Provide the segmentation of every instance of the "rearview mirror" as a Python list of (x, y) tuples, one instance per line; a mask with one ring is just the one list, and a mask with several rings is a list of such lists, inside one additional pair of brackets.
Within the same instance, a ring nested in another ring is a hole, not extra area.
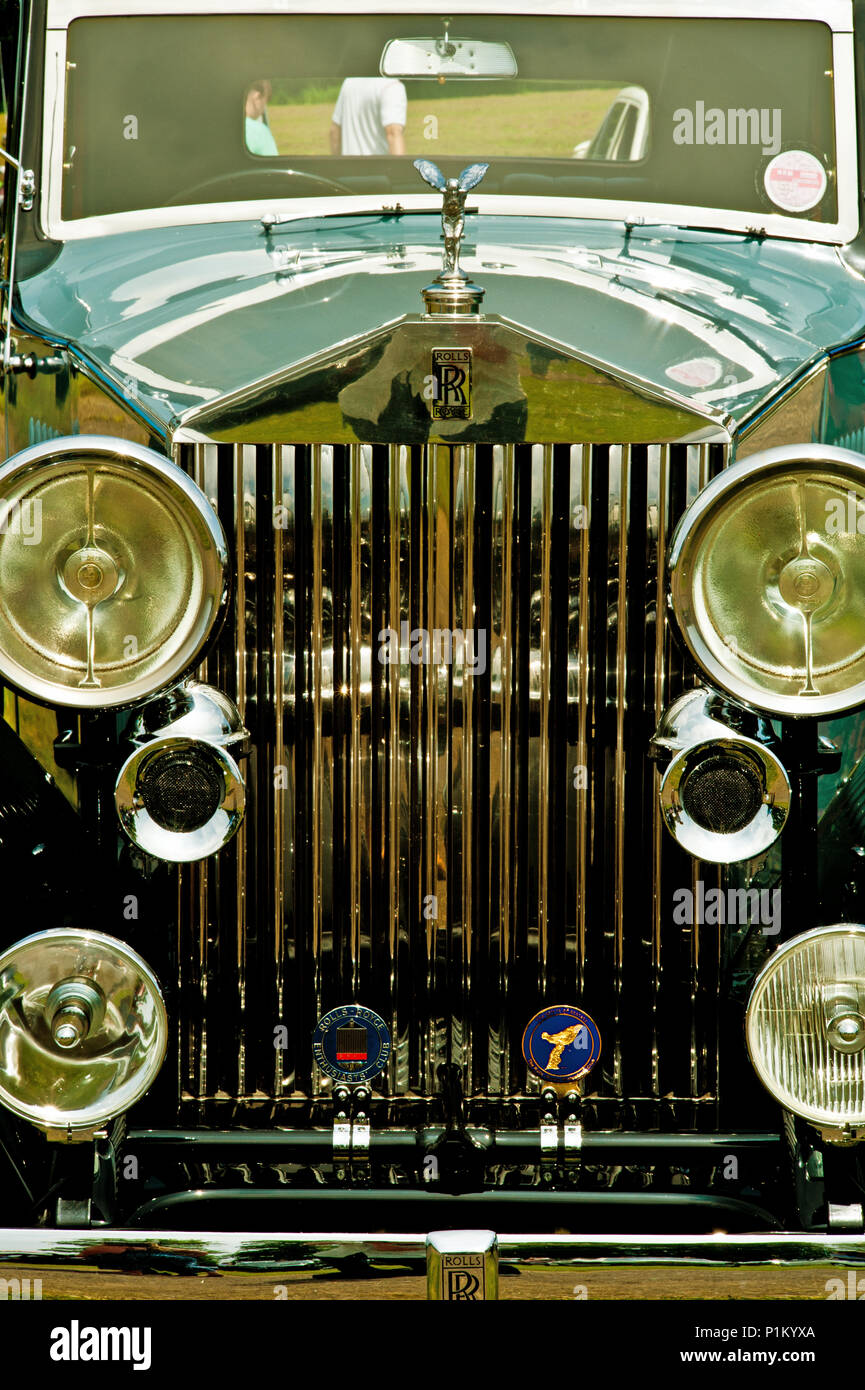
[(394, 39), (387, 42), (382, 53), (380, 68), (381, 74), (388, 77), (437, 79), (454, 78), (514, 78), (518, 73), (517, 63), (511, 46), (504, 42), (490, 42), (451, 37), (446, 33), (438, 38), (422, 38)]

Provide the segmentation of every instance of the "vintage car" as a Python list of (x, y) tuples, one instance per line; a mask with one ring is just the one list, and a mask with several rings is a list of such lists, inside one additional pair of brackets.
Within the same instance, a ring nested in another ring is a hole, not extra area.
[(865, 7), (850, 0), (469, 2), (445, 17), (424, 1), (298, 0), (26, 0), (4, 7), (5, 173), (2, 323), (4, 459), (0, 472), (0, 1263), (9, 1279), (86, 1268), (97, 1296), (102, 1276), (203, 1274), (202, 1297), (257, 1274), (267, 1296), (320, 1274), (376, 1281), (398, 1272), (438, 1297), (468, 1301), (496, 1294), (499, 1261), (522, 1296), (597, 1263), (671, 1259), (693, 1269), (790, 1262), (828, 1270), (865, 1262), (865, 245), (860, 216)]

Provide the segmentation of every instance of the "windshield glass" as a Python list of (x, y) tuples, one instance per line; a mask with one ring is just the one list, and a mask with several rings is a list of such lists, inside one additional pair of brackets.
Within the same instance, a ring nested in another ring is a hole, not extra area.
[(63, 220), (189, 203), (370, 194), (387, 199), (423, 189), (411, 160), (430, 159), (449, 177), (474, 161), (490, 161), (483, 194), (628, 200), (783, 214), (825, 223), (837, 220), (831, 31), (822, 24), (802, 21), (464, 16), (456, 23), (418, 15), (260, 16), (83, 17), (69, 25), (62, 198)]

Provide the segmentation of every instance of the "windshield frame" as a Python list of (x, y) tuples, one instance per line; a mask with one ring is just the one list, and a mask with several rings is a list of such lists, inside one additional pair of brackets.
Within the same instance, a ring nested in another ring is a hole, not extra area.
[[(858, 158), (851, 0), (765, 0), (757, 15), (750, 0), (612, 0), (585, 6), (577, 0), (546, 0), (540, 6), (514, 0), (474, 0), (470, 8), (459, 12), (460, 24), (470, 24), (473, 15), (663, 16), (668, 18), (803, 19), (820, 23), (832, 30), (838, 216), (836, 222), (819, 222), (796, 216), (695, 205), (618, 199), (484, 194), (481, 186), (473, 196), (479, 212), (504, 216), (545, 217), (623, 222), (630, 224), (717, 229), (833, 245), (846, 245), (859, 233)], [(63, 221), (61, 211), (67, 30), (72, 20), (83, 17), (234, 14), (240, 8), (227, 0), (183, 0), (170, 4), (150, 0), (49, 0), (44, 71), (42, 164), (38, 199), (40, 223), (48, 239), (64, 242), (108, 234), (172, 226), (259, 219), (268, 212), (283, 222), (392, 210), (396, 204), (407, 212), (437, 211), (437, 197), (419, 185), (418, 192), (383, 199), (381, 194), (328, 195), (300, 198), (274, 197), (150, 208)], [(373, 11), (360, 0), (309, 0), (288, 6), (285, 0), (257, 0), (243, 10), (245, 14), (429, 14), (431, 25), (440, 21), (428, 0), (379, 0)]]

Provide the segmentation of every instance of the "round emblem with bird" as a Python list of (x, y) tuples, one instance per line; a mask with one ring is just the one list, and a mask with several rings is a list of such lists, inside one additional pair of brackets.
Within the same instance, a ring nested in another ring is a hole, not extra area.
[(522, 1050), (526, 1063), (533, 1072), (545, 1080), (555, 1082), (569, 1082), (587, 1074), (596, 1063), (601, 1053), (601, 1040), (599, 1031), (593, 1019), (577, 1006), (558, 1005), (544, 1008), (530, 1020), (523, 1035)]

